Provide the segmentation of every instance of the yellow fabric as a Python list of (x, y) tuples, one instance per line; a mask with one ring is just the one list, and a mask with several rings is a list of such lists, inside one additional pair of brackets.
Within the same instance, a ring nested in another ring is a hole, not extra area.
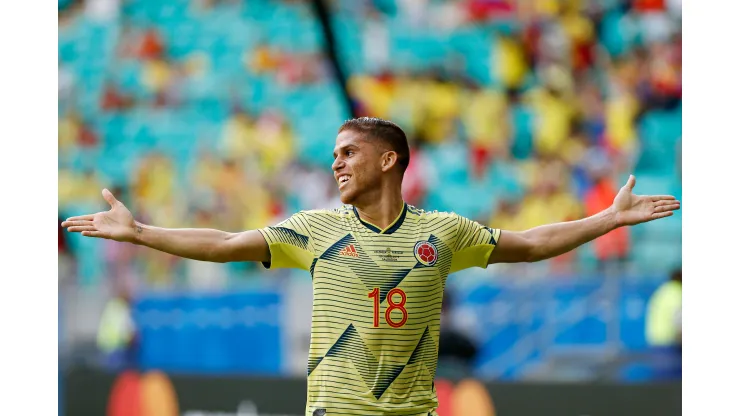
[(660, 286), (651, 297), (647, 305), (646, 318), (646, 337), (649, 344), (655, 346), (667, 346), (676, 344), (679, 335), (681, 331), (680, 322), (680, 317), (682, 301), (682, 286), (679, 282), (669, 281)]
[(624, 94), (607, 101), (606, 107), (606, 135), (607, 139), (617, 150), (626, 151), (633, 151), (636, 145), (637, 134), (635, 124), (635, 118), (637, 115), (639, 105), (634, 97)]
[(301, 211), (280, 223), (260, 230), (270, 249), (272, 262), (265, 267), (309, 269), (313, 280), (313, 302), (308, 374), (307, 416), (317, 409), (326, 409), (326, 414), (361, 415), (427, 415), (438, 406), (432, 383), (436, 371), (443, 289), (449, 272), (469, 267), (485, 267), (501, 231), (488, 228), (453, 213), (428, 212), (407, 205), (398, 218), (382, 233), (375, 227), (361, 221), (350, 205), (332, 210)]
[(590, 41), (594, 35), (594, 30), (592, 22), (583, 15), (576, 12), (572, 13), (569, 13), (562, 18), (563, 27), (566, 33), (571, 39), (573, 42), (584, 43)]
[(516, 88), (521, 87), (527, 74), (528, 66), (524, 51), (520, 45), (510, 38), (501, 37), (496, 40), (496, 48), (498, 52), (495, 58), (493, 67), (495, 68), (498, 77), (507, 88)]
[(473, 93), (470, 97), (469, 103), (463, 115), (463, 123), (467, 132), (471, 142), (483, 147), (490, 148), (498, 145), (502, 145), (506, 142), (508, 135), (507, 122), (508, 110), (506, 98), (500, 92), (492, 90), (481, 90)]
[(454, 254), (450, 272), (451, 273), (468, 268), (475, 267), (486, 268), (491, 254), (494, 248), (494, 245), (480, 245), (476, 246), (470, 247)]
[(539, 121), (535, 128), (535, 145), (539, 151), (545, 154), (555, 154), (563, 145), (569, 136), (571, 127), (571, 122), (573, 115), (573, 108), (565, 99), (556, 97), (546, 93), (537, 94), (535, 103), (537, 114)]
[(394, 118), (392, 119), (399, 124), (406, 132), (417, 131), (423, 122), (423, 115), (426, 90), (420, 81), (415, 79), (402, 77), (395, 81), (394, 90), (394, 99), (390, 107), (390, 111)]
[(374, 78), (367, 76), (355, 76), (349, 79), (349, 88), (353, 95), (359, 98), (365, 104), (372, 115), (381, 118), (389, 118), (389, 110), (393, 102), (393, 98), (392, 89), (387, 85), (379, 82)]
[(459, 114), (460, 110), (460, 87), (452, 83), (434, 83), (428, 86), (427, 95), (427, 109), (431, 117), (436, 118), (453, 117)]
[(271, 268), (296, 268), (305, 270), (309, 270), (310, 265), (313, 259), (313, 255), (310, 251), (304, 250), (293, 245), (284, 243), (276, 243), (274, 242), (269, 244), (269, 248), (271, 255)]
[(560, 0), (531, 0), (531, 3), (534, 7), (535, 12), (540, 15), (545, 16), (555, 16), (560, 10)]
[(427, 117), (421, 127), (423, 133), (428, 142), (433, 143), (441, 143), (448, 139), (454, 133), (455, 123), (455, 118), (460, 115), (461, 109), (461, 92), (460, 87), (451, 83), (431, 83), (426, 86), (425, 102), (424, 103)]

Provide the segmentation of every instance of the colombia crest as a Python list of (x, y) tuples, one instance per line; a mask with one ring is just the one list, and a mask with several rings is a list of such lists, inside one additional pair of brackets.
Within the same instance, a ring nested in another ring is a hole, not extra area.
[(415, 257), (419, 262), (425, 266), (433, 266), (436, 262), (438, 257), (438, 253), (437, 249), (434, 244), (433, 244), (428, 241), (420, 241), (416, 243), (414, 249), (414, 253)]

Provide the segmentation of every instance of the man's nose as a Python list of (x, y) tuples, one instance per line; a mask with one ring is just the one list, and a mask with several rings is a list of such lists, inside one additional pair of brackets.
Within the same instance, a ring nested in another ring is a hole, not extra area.
[(344, 163), (340, 158), (336, 158), (332, 164), (332, 170), (337, 171), (344, 165)]

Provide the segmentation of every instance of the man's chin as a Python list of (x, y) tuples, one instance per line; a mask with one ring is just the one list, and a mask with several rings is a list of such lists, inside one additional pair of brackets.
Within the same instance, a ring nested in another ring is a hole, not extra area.
[(340, 201), (344, 204), (352, 205), (355, 199), (355, 195), (351, 192), (341, 192), (340, 190)]

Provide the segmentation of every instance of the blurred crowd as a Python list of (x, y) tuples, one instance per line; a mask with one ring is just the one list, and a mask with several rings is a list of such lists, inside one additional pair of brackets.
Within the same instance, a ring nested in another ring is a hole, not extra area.
[[(551, 222), (579, 219), (608, 207), (628, 174), (638, 171), (645, 156), (640, 123), (650, 113), (677, 114), (680, 123), (681, 99), (681, 0), (498, 0), (418, 1), (410, 0), (344, 1), (327, 1), (333, 19), (356, 21), (359, 42), (348, 47), (339, 40), (339, 62), (349, 70), (347, 85), (356, 114), (390, 119), (404, 127), (412, 146), (412, 160), (403, 186), (406, 201), (424, 209), (450, 209), (439, 196), (450, 184), (491, 189), (504, 182), (508, 185), (492, 198), (480, 196), (482, 208), (460, 212), (496, 228), (520, 230)], [(326, 53), (319, 48), (289, 48), (260, 33), (248, 47), (235, 46), (217, 36), (220, 19), (235, 19), (232, 12), (256, 7), (297, 10), (297, 19), (315, 20), (311, 7), (301, 1), (178, 0), (174, 6), (161, 2), (105, 0), (59, 1), (60, 34), (72, 33), (87, 24), (117, 29), (100, 33), (104, 54), (88, 67), (77, 65), (80, 56), (59, 59), (59, 217), (74, 215), (87, 208), (106, 209), (99, 191), (106, 186), (143, 222), (165, 227), (206, 227), (236, 231), (274, 224), (299, 209), (334, 207), (340, 203), (326, 157), (307, 153), (297, 116), (276, 100), (262, 109), (249, 104), (264, 81), (284, 94), (336, 83)], [(60, 265), (72, 281), (89, 284), (108, 278), (161, 287), (180, 285), (198, 288), (220, 288), (260, 270), (252, 264), (203, 264), (116, 242), (89, 242), (60, 232)], [(215, 112), (210, 128), (172, 145), (174, 150), (142, 145), (134, 136), (129, 143), (108, 133), (106, 127), (118, 116), (166, 113), (165, 124), (177, 117), (187, 138), (190, 112)], [(483, 63), (484, 73), (474, 68), (475, 53), (456, 49), (426, 66), (402, 65), (393, 33), (402, 21), (405, 33), (426, 36), (480, 30), (490, 54)], [(596, 265), (627, 263), (634, 248), (629, 230), (619, 229), (596, 241), (592, 249)], [(191, 39), (166, 35), (156, 16), (172, 20), (182, 5), (194, 25), (213, 26), (208, 50), (188, 49), (183, 44), (199, 42), (195, 28)], [(662, 192), (680, 191), (680, 137), (675, 137), (675, 158), (644, 163), (677, 187)], [(437, 157), (451, 149), (465, 154), (464, 175), (449, 179)], [(583, 260), (574, 252), (548, 263), (552, 270), (577, 271)], [(124, 167), (115, 178), (89, 161), (102, 160)], [(100, 253), (98, 264), (81, 264), (94, 256), (76, 256), (80, 251)], [(362, 51), (361, 65), (353, 61), (357, 50)], [(339, 127), (342, 117), (326, 121)], [(240, 79), (261, 80), (244, 86)], [(334, 136), (322, 136), (322, 140), (333, 142)]]
[[(486, 87), (467, 76), (464, 62), (449, 60), (447, 66), (416, 72), (383, 70), (353, 75), (349, 83), (359, 114), (389, 118), (401, 124), (411, 136), (417, 154), (446, 142), (465, 142), (473, 182), (488, 170), (513, 172), (517, 178), (516, 195), (499, 199), (488, 217), (476, 218), (498, 228), (521, 230), (552, 222), (573, 220), (596, 213), (608, 207), (621, 186), (620, 178), (635, 169), (640, 155), (639, 121), (649, 111), (680, 111), (681, 91), (681, 55), (680, 2), (644, 1), (606, 3), (577, 1), (485, 1), (431, 2), (428, 8), (411, 7), (411, 2), (400, 2), (410, 22), (448, 22), (447, 31), (455, 27), (515, 18), (519, 23), (514, 29), (502, 30), (491, 37), (495, 52), (491, 57), (490, 72), (495, 85)], [(627, 259), (630, 252), (629, 230), (619, 229), (595, 242), (596, 257), (602, 262)], [(424, 201), (424, 192), (416, 187), (408, 194), (412, 202)], [(552, 263), (571, 262), (574, 252)], [(365, 19), (372, 21), (375, 11), (370, 7)], [(672, 165), (674, 176), (681, 169)], [(412, 171), (412, 177), (425, 177)], [(620, 36), (610, 36), (616, 30)]]

